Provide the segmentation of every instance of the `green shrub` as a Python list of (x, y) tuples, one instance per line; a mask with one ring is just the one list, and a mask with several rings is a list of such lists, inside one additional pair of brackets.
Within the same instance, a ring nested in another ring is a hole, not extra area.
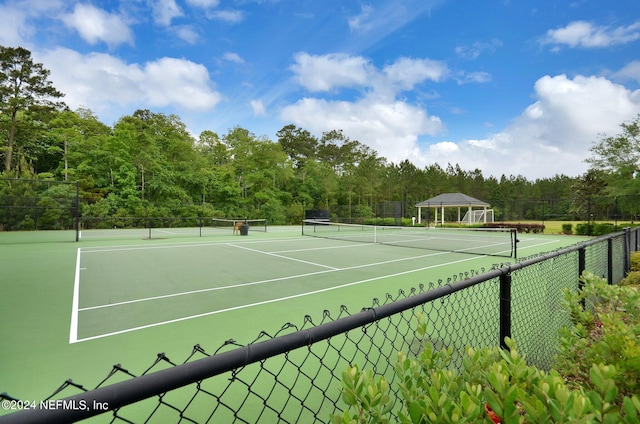
[(627, 276), (619, 283), (620, 285), (621, 286), (640, 286), (640, 271), (632, 271), (627, 274)]
[(393, 226), (398, 225), (395, 218), (391, 218), (387, 217), (388, 218), (366, 218), (363, 220), (363, 224), (368, 225), (389, 226)]
[(18, 228), (19, 230), (28, 231), (35, 230), (35, 222), (33, 218), (29, 216), (25, 216), (23, 220), (20, 223)]
[(563, 223), (562, 226), (562, 233), (567, 235), (571, 235), (573, 233), (572, 228), (572, 224), (570, 223)]
[(632, 252), (630, 256), (630, 267), (631, 271), (640, 271), (640, 252), (636, 251), (637, 252)]
[(619, 230), (620, 229), (613, 224), (609, 223), (597, 223), (593, 225), (594, 229), (594, 234), (592, 235), (599, 236), (609, 234), (615, 232)]
[[(351, 365), (342, 374), (342, 399), (347, 407), (343, 414), (330, 417), (333, 424), (389, 423), (467, 423), (471, 422), (544, 423), (590, 422), (603, 423), (640, 423), (640, 398), (637, 393), (640, 379), (640, 347), (638, 343), (640, 309), (637, 289), (603, 285), (603, 280), (593, 275), (584, 274), (585, 288), (579, 293), (568, 293), (565, 306), (571, 313), (574, 326), (561, 333), (563, 339), (558, 368), (547, 373), (527, 364), (524, 357), (519, 355), (513, 340), (505, 339), (509, 351), (497, 348), (477, 350), (466, 348), (462, 372), (452, 371), (449, 366), (452, 358), (452, 349), (437, 351), (427, 344), (418, 358), (410, 358), (400, 351), (395, 368), (397, 383), (392, 390), (383, 378)], [(599, 300), (595, 315), (583, 309), (580, 302)], [(426, 332), (426, 325), (419, 314), (416, 333), (422, 337)], [(587, 341), (594, 332), (603, 336), (592, 343)], [(399, 399), (393, 398), (391, 393), (397, 393)], [(396, 403), (396, 413), (391, 414)]]
[(583, 223), (580, 223), (576, 224), (576, 229), (575, 233), (578, 235), (584, 236), (589, 235), (593, 235), (593, 224)]
[[(619, 392), (617, 399), (618, 404), (622, 403), (623, 398), (640, 392), (640, 291), (635, 287), (608, 285), (604, 279), (586, 272), (581, 279), (584, 283), (583, 289), (578, 293), (567, 291), (564, 306), (570, 311), (573, 324), (571, 328), (564, 328), (560, 333), (560, 349), (555, 367), (574, 385), (593, 390), (595, 384), (588, 379), (591, 365), (601, 363), (615, 366), (617, 372), (614, 379)], [(594, 312), (583, 309), (582, 304), (593, 305)]]
[[(439, 422), (444, 423), (496, 422), (514, 423), (579, 422), (640, 423), (640, 398), (636, 395), (624, 398), (621, 404), (614, 403), (619, 394), (615, 381), (617, 373), (615, 366), (592, 365), (589, 372), (589, 380), (594, 389), (588, 391), (568, 387), (563, 376), (554, 370), (547, 373), (527, 365), (524, 358), (519, 355), (512, 340), (506, 339), (510, 350), (492, 349), (474, 350), (467, 347), (461, 375), (447, 368), (451, 358), (451, 350), (437, 351), (427, 345), (418, 359), (410, 358), (399, 352), (395, 372), (399, 380), (398, 391), (402, 399), (395, 421), (404, 424)], [(377, 377), (370, 371), (362, 371), (356, 366), (349, 366), (342, 374), (342, 400), (348, 406), (343, 414), (330, 417), (333, 424), (392, 423), (393, 401), (388, 383), (381, 377)]]
[(582, 235), (599, 236), (609, 234), (620, 230), (619, 226), (615, 226), (613, 223), (580, 223), (576, 225), (576, 229), (575, 233), (578, 235)]

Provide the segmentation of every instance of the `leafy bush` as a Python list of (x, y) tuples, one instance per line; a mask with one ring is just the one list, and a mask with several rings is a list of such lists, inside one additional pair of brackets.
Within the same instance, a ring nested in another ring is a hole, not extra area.
[(33, 218), (29, 216), (25, 216), (23, 220), (20, 223), (17, 229), (20, 230), (35, 230), (36, 227), (35, 222)]
[[(573, 327), (560, 330), (561, 344), (556, 367), (564, 376), (576, 386), (594, 387), (588, 378), (591, 364), (603, 363), (613, 365), (618, 370), (615, 377), (615, 383), (619, 390), (618, 403), (622, 402), (622, 398), (640, 392), (640, 291), (633, 287), (608, 285), (605, 280), (590, 273), (585, 273), (582, 278), (584, 288), (578, 293), (567, 292), (564, 305), (571, 313)], [(584, 309), (582, 304), (593, 305), (594, 313)]]
[(632, 252), (630, 256), (630, 267), (631, 271), (640, 271), (640, 252)]
[(620, 226), (615, 226), (613, 223), (580, 223), (576, 225), (576, 235), (582, 235), (599, 236), (609, 234), (620, 230)]
[(639, 286), (640, 288), (640, 271), (632, 271), (619, 283), (620, 285), (621, 286)]
[(396, 218), (392, 218), (388, 217), (384, 218), (380, 217), (381, 218), (366, 218), (363, 220), (363, 224), (368, 225), (389, 226), (393, 226), (398, 225)]
[(572, 228), (572, 224), (570, 223), (563, 223), (562, 226), (562, 233), (567, 235), (571, 235), (573, 233)]
[(620, 228), (610, 223), (596, 223), (594, 226), (594, 234), (592, 235), (599, 236), (612, 233), (620, 230)]
[(576, 234), (579, 235), (583, 236), (588, 235), (593, 235), (593, 226), (592, 224), (584, 223), (578, 223), (576, 226)]
[(511, 223), (495, 222), (493, 223), (486, 223), (482, 224), (483, 227), (490, 228), (515, 228), (518, 233), (537, 233), (542, 234), (546, 228), (544, 224), (521, 223)]
[[(384, 378), (350, 365), (342, 374), (342, 399), (347, 407), (343, 414), (331, 416), (332, 424), (391, 423), (459, 423), (480, 422), (529, 423), (552, 422), (640, 423), (640, 398), (638, 394), (640, 378), (640, 345), (638, 341), (640, 307), (638, 291), (631, 288), (610, 286), (594, 275), (584, 274), (585, 287), (579, 294), (567, 293), (566, 307), (571, 313), (574, 326), (561, 332), (562, 342), (557, 368), (547, 373), (527, 364), (524, 357), (518, 355), (514, 340), (506, 339), (509, 351), (497, 348), (476, 350), (467, 347), (461, 372), (449, 369), (453, 350), (436, 351), (428, 344), (417, 358), (410, 358), (400, 351), (395, 368), (398, 383), (392, 389)], [(426, 332), (426, 325), (419, 314), (416, 333), (422, 337)], [(582, 308), (583, 301), (595, 306), (596, 315)]]
[(614, 403), (618, 395), (615, 379), (617, 372), (615, 366), (591, 365), (589, 376), (593, 389), (588, 391), (568, 387), (562, 375), (553, 370), (548, 373), (527, 365), (524, 358), (518, 354), (513, 340), (506, 339), (510, 350), (492, 349), (474, 350), (467, 347), (461, 375), (448, 369), (452, 350), (435, 351), (431, 346), (426, 346), (418, 359), (412, 359), (399, 352), (395, 372), (399, 380), (398, 387), (402, 402), (395, 418), (391, 414), (394, 404), (389, 385), (382, 377), (377, 377), (370, 371), (362, 371), (356, 366), (349, 366), (342, 374), (342, 400), (348, 407), (343, 414), (330, 417), (333, 424), (389, 423), (393, 421), (405, 424), (438, 422), (443, 423), (500, 422), (510, 423), (579, 422), (640, 423), (640, 398), (636, 395), (624, 398), (621, 404)]

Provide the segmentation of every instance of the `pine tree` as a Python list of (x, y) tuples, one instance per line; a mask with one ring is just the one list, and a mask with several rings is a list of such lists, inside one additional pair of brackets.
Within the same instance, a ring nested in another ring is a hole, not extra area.
[(5, 131), (6, 137), (2, 151), (4, 151), (4, 171), (11, 171), (16, 139), (16, 131), (21, 121), (29, 119), (29, 115), (46, 112), (60, 107), (64, 104), (55, 101), (65, 95), (56, 89), (48, 79), (50, 72), (39, 63), (34, 63), (30, 51), (21, 47), (16, 48), (0, 46), (0, 113), (0, 123)]

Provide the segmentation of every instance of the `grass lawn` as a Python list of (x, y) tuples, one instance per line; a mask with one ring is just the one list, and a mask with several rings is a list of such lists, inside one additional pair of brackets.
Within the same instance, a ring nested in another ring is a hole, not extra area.
[[(519, 223), (532, 224), (543, 224), (545, 227), (544, 234), (548, 234), (552, 235), (563, 234), (563, 230), (562, 226), (565, 224), (571, 224), (572, 230), (575, 235), (576, 226), (579, 224), (585, 224), (585, 221), (551, 221), (529, 220), (516, 221)], [(622, 228), (629, 226), (634, 226), (635, 224), (628, 221), (597, 221), (597, 223), (609, 223), (615, 225), (617, 225)]]

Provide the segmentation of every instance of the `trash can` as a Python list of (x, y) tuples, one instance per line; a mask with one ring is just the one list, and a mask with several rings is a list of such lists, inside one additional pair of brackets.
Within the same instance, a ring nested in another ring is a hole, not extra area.
[(240, 235), (242, 236), (246, 236), (248, 235), (249, 225), (246, 223), (244, 223), (240, 228)]

